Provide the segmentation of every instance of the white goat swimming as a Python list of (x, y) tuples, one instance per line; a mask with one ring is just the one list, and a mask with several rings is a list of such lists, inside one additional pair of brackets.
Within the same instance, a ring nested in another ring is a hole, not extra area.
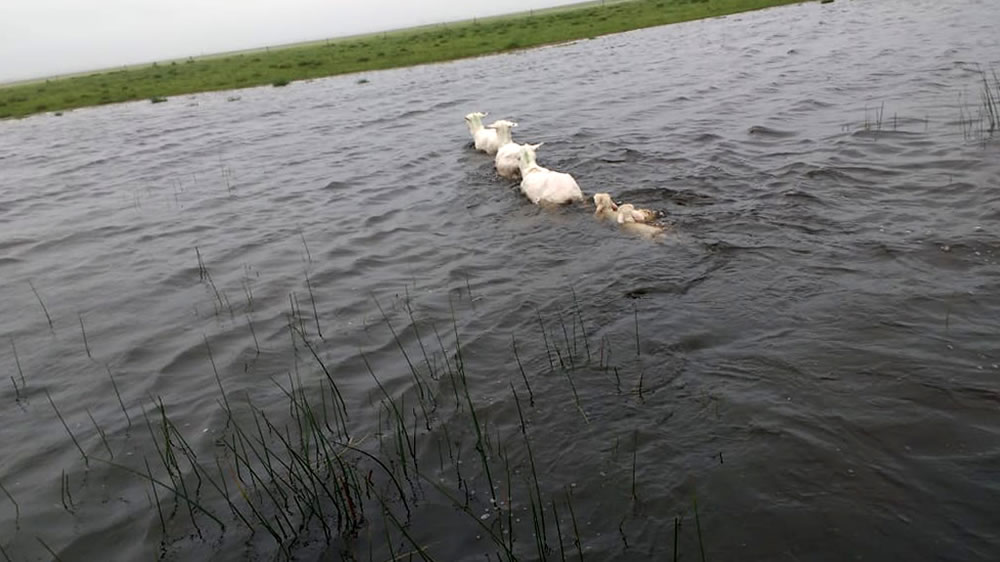
[(625, 230), (638, 235), (644, 238), (651, 239), (659, 238), (664, 233), (664, 227), (657, 224), (651, 224), (637, 221), (635, 217), (636, 212), (634, 208), (631, 204), (624, 204), (618, 207), (617, 221), (620, 226)]
[(594, 215), (600, 219), (611, 219), (616, 220), (618, 213), (618, 207), (614, 202), (609, 193), (598, 193), (593, 196), (593, 198), (596, 208)]
[(482, 118), (488, 116), (488, 113), (476, 112), (465, 115), (465, 121), (474, 140), (475, 149), (489, 153), (494, 154), (498, 147), (497, 132), (493, 129), (483, 127)]
[(535, 150), (529, 145), (521, 145), (519, 168), (522, 178), (520, 189), (534, 204), (564, 204), (584, 199), (582, 191), (573, 177), (569, 174), (550, 170), (540, 166), (536, 162)]
[[(517, 123), (505, 120), (499, 120), (488, 126), (496, 130), (500, 145), (495, 158), (495, 166), (499, 176), (510, 179), (520, 179), (520, 170), (519, 166), (520, 160), (521, 145), (514, 142), (511, 137), (511, 129), (517, 126)], [(525, 145), (536, 150), (545, 143)]]
[(624, 204), (618, 207), (619, 213), (624, 213), (627, 217), (631, 217), (631, 222), (642, 223), (652, 223), (661, 215), (657, 212), (649, 209), (637, 209), (631, 204)]
[(477, 149), (481, 150), (491, 156), (494, 156), (498, 151), (502, 144), (496, 129), (496, 124), (503, 121), (502, 119), (491, 124), (485, 128), (480, 136), (482, 137), (482, 147)]

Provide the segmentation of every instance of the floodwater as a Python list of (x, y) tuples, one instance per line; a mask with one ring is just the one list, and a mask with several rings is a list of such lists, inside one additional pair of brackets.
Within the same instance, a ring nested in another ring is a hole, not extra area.
[[(386, 559), (413, 554), (415, 541), (436, 560), (480, 560), (504, 551), (486, 535), (515, 528), (514, 554), (538, 558), (530, 511), (535, 479), (548, 517), (548, 557), (561, 556), (554, 506), (567, 556), (599, 560), (672, 559), (748, 560), (994, 560), (1000, 552), (1000, 145), (984, 127), (980, 71), (1000, 67), (1000, 4), (986, 0), (852, 1), (807, 4), (646, 30), (501, 56), (271, 87), (87, 109), (0, 123), (0, 366), (0, 547), (10, 560), (104, 560), (272, 559), (279, 550), (264, 530), (251, 535), (207, 482), (193, 495), (226, 525), (226, 531), (184, 503), (129, 469), (171, 482), (151, 435), (163, 446), (162, 404), (177, 431), (233, 497), (268, 498), (227, 446), (237, 426), (254, 428), (248, 398), (285, 430), (297, 417), (282, 389), (296, 383), (315, 402), (331, 390), (310, 346), (336, 380), (349, 411), (352, 442), (403, 475), (388, 408), (360, 353), (401, 408), (419, 446), (421, 478), (406, 477), (410, 519), (372, 468), (364, 522), (352, 534), (326, 538), (314, 520), (287, 552), (297, 559)], [(584, 190), (663, 210), (673, 229), (660, 244), (642, 240), (595, 220), (584, 207), (539, 210), (494, 176), (489, 158), (472, 150), (461, 116), (476, 109), (519, 121), (515, 139), (544, 143), (539, 162), (575, 175)], [(492, 510), (482, 456), (488, 457), (501, 508)], [(518, 391), (532, 450), (527, 456), (511, 385)], [(467, 386), (442, 373), (461, 354)], [(473, 403), (486, 436), (478, 448), (468, 404)], [(400, 521), (381, 516), (380, 496)], [(422, 414), (424, 391), (437, 406)]]

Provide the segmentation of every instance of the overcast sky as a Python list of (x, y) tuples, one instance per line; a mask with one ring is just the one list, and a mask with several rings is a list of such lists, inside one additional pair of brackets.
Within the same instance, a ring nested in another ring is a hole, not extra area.
[(0, 0), (0, 82), (250, 48), (527, 10), (574, 2), (578, 0), (358, 0)]

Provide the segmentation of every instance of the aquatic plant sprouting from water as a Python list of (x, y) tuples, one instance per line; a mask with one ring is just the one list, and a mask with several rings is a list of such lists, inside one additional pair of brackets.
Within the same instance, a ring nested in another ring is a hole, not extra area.
[[(1000, 79), (997, 74), (995, 69), (992, 69), (989, 74), (985, 71), (980, 71), (982, 82), (981, 98), (983, 107), (984, 127), (991, 136), (1000, 126)], [(989, 82), (992, 75), (993, 83)]]
[[(884, 130), (888, 130), (891, 125), (891, 131), (896, 131), (898, 126), (898, 115), (894, 113), (890, 124), (885, 113), (885, 103), (883, 100), (878, 107), (871, 108), (871, 111), (866, 105), (864, 111), (864, 120), (860, 127), (864, 132), (873, 134), (873, 138), (877, 140)], [(844, 128), (849, 129), (849, 125)]]
[(968, 96), (959, 95), (959, 109), (960, 117), (959, 121), (962, 127), (963, 136), (966, 141), (985, 142), (993, 137), (1000, 129), (1000, 78), (994, 68), (988, 72), (980, 68), (977, 70), (979, 77), (979, 103), (974, 107), (969, 106)]
[[(395, 373), (359, 349), (356, 361), (375, 384), (366, 401), (378, 425), (361, 423), (363, 412), (348, 410), (366, 402), (363, 397), (345, 395), (342, 376), (324, 360), (327, 343), (320, 335), (312, 281), (305, 280), (313, 305), (304, 314), (296, 296), (290, 294), (285, 344), (309, 366), (271, 379), (280, 400), (268, 405), (234, 395), (219, 370), (210, 340), (205, 338), (204, 353), (222, 413), (214, 453), (199, 452), (162, 397), (149, 397), (144, 404), (126, 404), (109, 369), (117, 401), (135, 435), (145, 443), (124, 443), (90, 416), (95, 432), (61, 421), (82, 461), (144, 482), (162, 553), (180, 548), (216, 549), (253, 542), (253, 551), (275, 559), (293, 559), (301, 549), (323, 544), (328, 552), (358, 559), (366, 549), (382, 558), (449, 559), (449, 543), (426, 515), (444, 503), (459, 515), (446, 532), (482, 536), (488, 541), (473, 547), (501, 560), (550, 559), (575, 551), (580, 558), (595, 541), (578, 518), (595, 501), (586, 488), (573, 489), (558, 481), (561, 454), (532, 427), (537, 416), (554, 408), (566, 410), (575, 433), (621, 407), (619, 402), (643, 402), (642, 374), (638, 375), (638, 394), (621, 391), (626, 369), (638, 360), (629, 350), (640, 338), (637, 308), (627, 313), (629, 329), (617, 339), (606, 334), (596, 342), (575, 294), (566, 309), (536, 316), (541, 334), (511, 333), (509, 349), (512, 366), (504, 391), (477, 390), (474, 359), (465, 348), (454, 303), (450, 319), (419, 319), (407, 290), (389, 305), (372, 296), (382, 330), (389, 333), (398, 351)], [(622, 549), (635, 548), (627, 528), (643, 495), (639, 431), (630, 429), (616, 440), (612, 462), (622, 484), (616, 497), (601, 496), (602, 509), (618, 509), (624, 516), (605, 536), (621, 537)], [(66, 514), (74, 518), (88, 500), (85, 479), (70, 481), (68, 469), (59, 481)], [(217, 315), (237, 318), (230, 301), (224, 309), (199, 251), (199, 273)], [(511, 424), (494, 422), (499, 402), (515, 414)], [(578, 391), (598, 385), (610, 387), (598, 394), (608, 404), (595, 404), (595, 396)], [(125, 448), (150, 451), (145, 458), (116, 454)], [(612, 340), (620, 341), (623, 363), (615, 365)], [(64, 412), (46, 391), (52, 411), (62, 420)], [(408, 322), (402, 333), (395, 315)], [(261, 353), (255, 333), (252, 352)], [(248, 292), (246, 317), (253, 313)]]

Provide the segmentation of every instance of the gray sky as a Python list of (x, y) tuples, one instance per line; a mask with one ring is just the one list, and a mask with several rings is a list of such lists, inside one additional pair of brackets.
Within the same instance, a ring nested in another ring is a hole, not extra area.
[(578, 0), (358, 0), (0, 0), (0, 82), (250, 48), (527, 10), (574, 2)]

